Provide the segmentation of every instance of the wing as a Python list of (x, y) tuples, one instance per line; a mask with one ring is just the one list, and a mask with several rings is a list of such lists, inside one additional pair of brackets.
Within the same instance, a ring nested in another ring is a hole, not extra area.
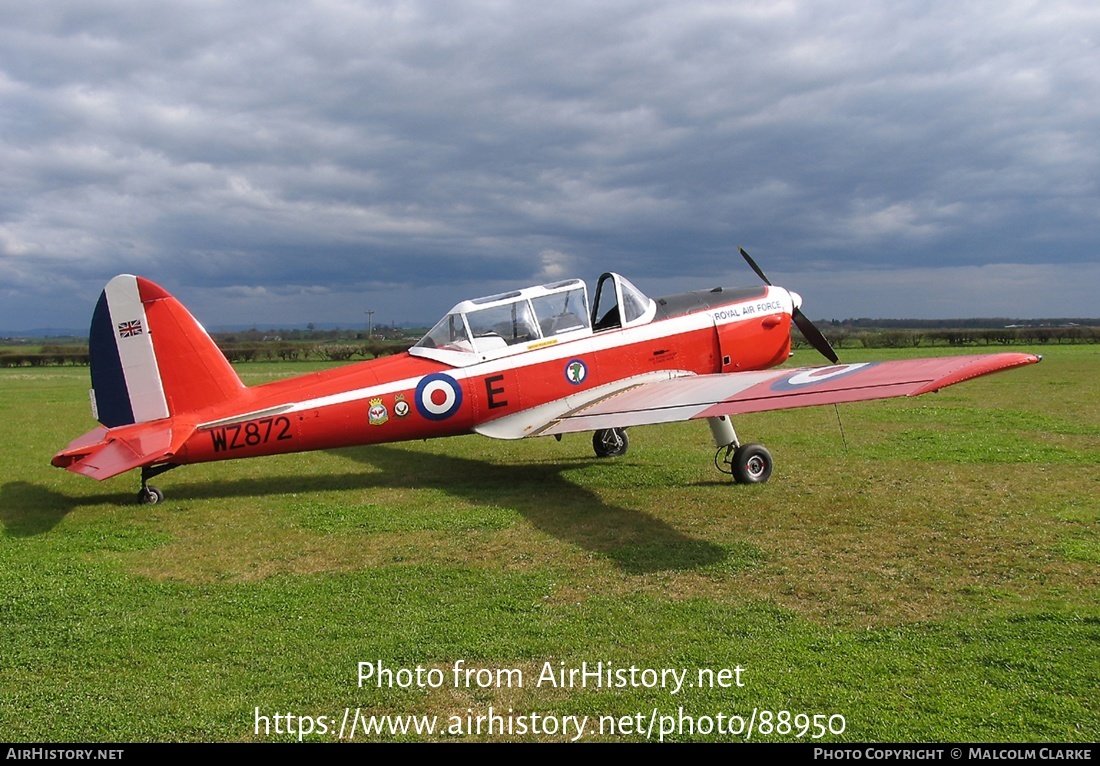
[(1042, 358), (1032, 354), (1006, 353), (1000, 354), (916, 359), (877, 363), (863, 363), (814, 368), (785, 369), (630, 381), (617, 390), (597, 393), (596, 397), (576, 406), (553, 408), (555, 403), (494, 421), (476, 429), (480, 433), (498, 438), (519, 438), (661, 423), (817, 405), (919, 395), (980, 376), (1038, 362)]

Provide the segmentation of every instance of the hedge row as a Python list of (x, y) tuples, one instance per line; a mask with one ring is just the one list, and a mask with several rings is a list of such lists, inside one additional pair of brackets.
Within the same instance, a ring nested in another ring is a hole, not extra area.
[[(1032, 327), (989, 329), (849, 331), (826, 326), (821, 331), (835, 348), (895, 348), (949, 346), (953, 347), (1064, 344), (1100, 344), (1100, 327)], [(337, 362), (367, 359), (393, 354), (409, 349), (411, 342), (314, 343), (310, 342), (259, 341), (246, 343), (220, 343), (219, 347), (230, 362), (320, 360)], [(30, 367), (76, 365), (89, 364), (88, 348), (80, 346), (44, 346), (37, 352), (0, 352), (0, 367)], [(796, 332), (794, 336), (795, 347), (806, 347), (804, 339)]]
[(337, 343), (318, 344), (309, 342), (282, 342), (222, 343), (218, 346), (230, 362), (265, 361), (294, 361), (315, 359), (325, 361), (347, 361), (357, 358), (361, 360), (394, 354), (408, 349), (413, 343), (389, 342)]
[[(953, 347), (1063, 344), (1100, 344), (1100, 327), (1029, 327), (990, 329), (850, 331), (823, 326), (822, 332), (834, 348), (901, 348), (947, 346)], [(806, 347), (806, 342), (797, 332), (794, 337), (796, 347)]]
[(89, 353), (85, 350), (81, 352), (67, 352), (63, 354), (51, 353), (0, 353), (0, 367), (31, 367), (77, 365), (87, 365), (89, 361)]
[[(224, 343), (218, 346), (230, 362), (319, 360), (326, 361), (343, 361), (368, 359), (397, 353), (411, 347), (411, 343), (377, 341), (364, 343), (338, 343), (320, 344), (309, 342), (257, 342), (238, 344)], [(0, 367), (31, 367), (73, 365), (86, 365), (90, 362), (87, 347), (54, 347), (45, 346), (38, 352), (0, 352)]]

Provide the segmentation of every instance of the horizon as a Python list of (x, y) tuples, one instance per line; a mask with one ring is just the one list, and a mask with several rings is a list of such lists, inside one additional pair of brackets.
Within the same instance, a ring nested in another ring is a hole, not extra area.
[[(869, 323), (864, 329), (873, 330), (914, 329), (984, 329), (989, 330), (1002, 329), (1054, 327), (1100, 327), (1100, 317), (948, 317), (935, 319), (874, 317), (851, 317), (844, 319), (811, 318), (812, 322), (824, 331), (828, 329)], [(240, 325), (214, 325), (206, 328), (211, 335), (245, 332), (344, 332), (367, 333), (367, 328), (356, 323), (327, 322), (276, 326)], [(8, 329), (0, 330), (0, 340), (18, 340), (79, 339), (86, 337), (86, 331), (60, 327), (56, 328), (32, 328), (16, 331)], [(428, 330), (435, 320), (418, 324), (374, 325), (373, 335), (378, 335), (383, 330)], [(967, 325), (956, 328), (951, 325)], [(988, 325), (967, 323), (989, 323)], [(1004, 322), (1020, 324), (1000, 324)], [(311, 331), (309, 324), (315, 325)]]

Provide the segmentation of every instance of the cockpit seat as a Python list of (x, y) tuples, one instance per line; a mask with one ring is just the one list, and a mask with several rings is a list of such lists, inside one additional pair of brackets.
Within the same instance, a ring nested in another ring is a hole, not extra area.
[(565, 312), (545, 319), (540, 322), (543, 337), (548, 337), (584, 328), (588, 325), (581, 319), (571, 312)]

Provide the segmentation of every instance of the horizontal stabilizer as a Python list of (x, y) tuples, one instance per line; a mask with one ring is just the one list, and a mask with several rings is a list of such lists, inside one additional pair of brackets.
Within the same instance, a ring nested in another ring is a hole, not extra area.
[(100, 427), (75, 440), (64, 450), (55, 455), (51, 464), (101, 481), (138, 467), (169, 462), (194, 430), (194, 426), (182, 426), (165, 421), (108, 429)]

